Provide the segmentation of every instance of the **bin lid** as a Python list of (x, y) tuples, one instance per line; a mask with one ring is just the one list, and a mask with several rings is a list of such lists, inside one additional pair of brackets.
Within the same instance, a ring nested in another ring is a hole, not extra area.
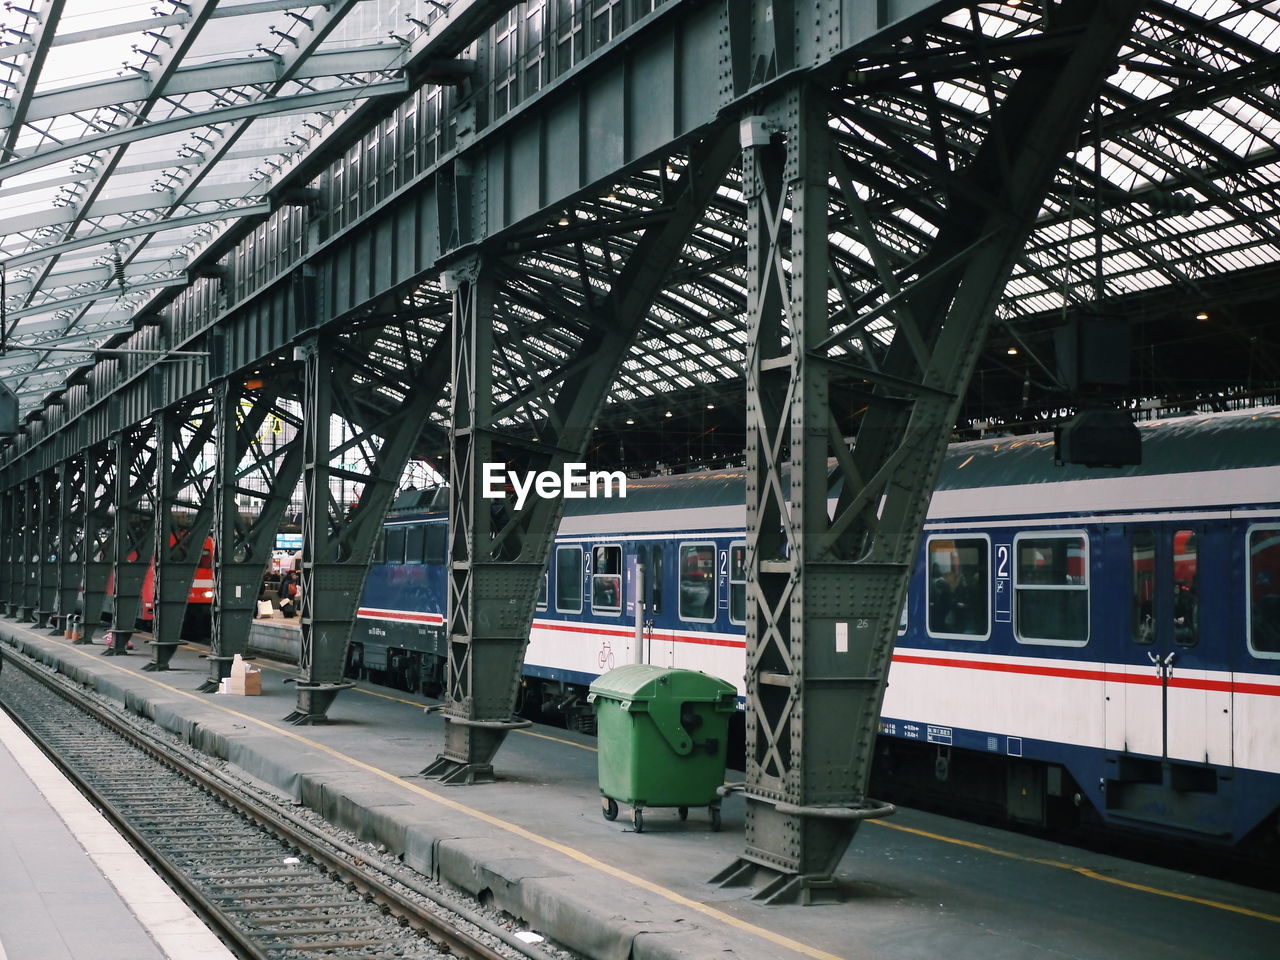
[(723, 701), (732, 706), (736, 704), (736, 688), (725, 680), (697, 671), (646, 664), (631, 664), (618, 667), (597, 678), (591, 685), (589, 700), (601, 697), (637, 704), (663, 699), (685, 702), (710, 702)]

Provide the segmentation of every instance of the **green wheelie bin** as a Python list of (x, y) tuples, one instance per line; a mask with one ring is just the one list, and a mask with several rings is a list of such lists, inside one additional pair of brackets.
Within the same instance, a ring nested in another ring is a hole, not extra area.
[(682, 821), (692, 806), (708, 806), (713, 830), (720, 830), (720, 798), (716, 790), (724, 781), (729, 716), (736, 710), (736, 689), (724, 680), (696, 671), (633, 663), (610, 671), (591, 684), (588, 701), (594, 704), (597, 718), (599, 784), (604, 817), (611, 821), (617, 817), (619, 801), (633, 806), (632, 823), (637, 833), (642, 831), (644, 807), (677, 807)]

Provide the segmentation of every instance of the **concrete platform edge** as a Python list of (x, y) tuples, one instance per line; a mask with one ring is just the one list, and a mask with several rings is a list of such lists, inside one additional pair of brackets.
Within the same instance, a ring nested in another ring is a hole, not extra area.
[(676, 960), (713, 955), (725, 957), (797, 956), (790, 951), (656, 895), (603, 876), (607, 888), (573, 873), (575, 864), (554, 851), (518, 837), (498, 832), (481, 819), (432, 804), (412, 793), (372, 786), (344, 761), (303, 745), (289, 744), (288, 766), (272, 754), (268, 740), (284, 743), (273, 734), (235, 723), (233, 717), (210, 705), (167, 692), (148, 677), (117, 671), (78, 656), (98, 648), (72, 648), (31, 634), (18, 625), (0, 621), (0, 639), (133, 712), (145, 716), (207, 754), (225, 760), (365, 840), (383, 844), (421, 874), (485, 899), (547, 936), (589, 956), (614, 960)]

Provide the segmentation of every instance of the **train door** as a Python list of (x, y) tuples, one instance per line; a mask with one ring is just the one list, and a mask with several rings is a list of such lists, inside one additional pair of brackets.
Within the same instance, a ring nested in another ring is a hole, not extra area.
[(1108, 745), (1129, 752), (1193, 762), (1230, 763), (1230, 690), (1210, 691), (1208, 671), (1211, 644), (1202, 644), (1200, 605), (1200, 551), (1204, 539), (1202, 524), (1154, 524), (1132, 530), (1130, 537), (1130, 581), (1128, 623), (1129, 655), (1122, 658), (1125, 662), (1108, 683), (1108, 696), (1123, 701), (1123, 712), (1113, 709), (1108, 719), (1123, 718), (1121, 730), (1108, 729)]
[(649, 564), (645, 571), (645, 582), (644, 587), (646, 602), (645, 618), (643, 624), (643, 654), (645, 662), (660, 666), (675, 667), (675, 647), (674, 638), (669, 628), (662, 626), (672, 617), (668, 606), (665, 570), (665, 546), (660, 540), (652, 544), (648, 558)]

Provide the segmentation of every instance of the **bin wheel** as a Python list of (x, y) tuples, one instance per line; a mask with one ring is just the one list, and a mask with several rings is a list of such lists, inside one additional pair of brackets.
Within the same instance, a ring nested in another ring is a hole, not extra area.
[(607, 821), (612, 821), (616, 820), (619, 810), (618, 804), (611, 798), (602, 798), (602, 814)]
[(678, 807), (679, 820), (683, 821), (687, 820), (689, 810), (687, 806), (682, 806)]
[(710, 807), (711, 829), (714, 832), (719, 832), (721, 829), (721, 813), (718, 807)]
[(634, 808), (632, 815), (632, 821), (634, 830), (637, 834), (643, 832), (643, 816), (641, 808)]

